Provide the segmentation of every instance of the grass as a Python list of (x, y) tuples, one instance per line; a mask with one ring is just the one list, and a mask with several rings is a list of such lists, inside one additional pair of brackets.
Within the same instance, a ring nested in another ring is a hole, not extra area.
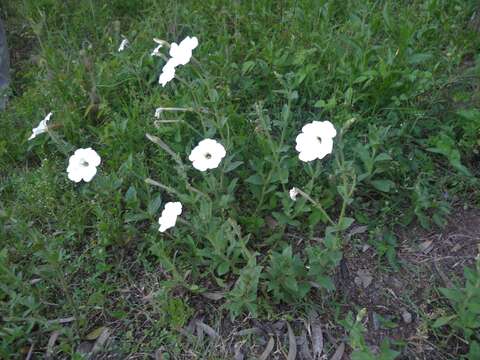
[[(305, 324), (314, 329), (313, 309), (319, 314), (329, 357), (345, 343), (347, 353), (356, 359), (431, 358), (478, 358), (478, 295), (474, 289), (480, 275), (478, 269), (469, 273), (467, 286), (460, 276), (456, 285), (446, 286), (441, 275), (417, 264), (408, 250), (424, 256), (419, 227), (438, 233), (463, 219), (456, 214), (478, 207), (480, 113), (478, 91), (479, 10), (475, 1), (375, 1), (181, 2), (125, 0), (99, 1), (26, 0), (2, 8), (13, 58), (12, 96), (6, 112), (0, 114), (0, 356), (19, 359), (31, 352), (39, 356), (83, 358), (81, 348), (125, 358), (193, 358), (226, 359), (260, 355), (272, 338), (276, 346), (267, 356), (279, 359), (293, 349), (288, 322), (300, 347)], [(294, 140), (305, 123), (329, 119), (338, 130), (332, 154), (309, 165), (298, 161)], [(156, 37), (176, 43), (188, 35), (200, 38), (193, 61), (177, 70), (177, 78), (163, 88), (156, 83), (165, 60), (150, 56)], [(97, 176), (89, 183), (74, 184), (67, 179), (68, 156), (81, 147), (93, 147), (103, 158)], [(207, 136), (223, 143), (228, 154), (218, 169), (203, 174), (193, 169), (187, 159), (192, 147)], [(185, 210), (175, 228), (159, 234), (158, 217), (167, 201), (182, 201)], [(27, 142), (32, 129), (51, 110), (53, 130)], [(363, 289), (353, 281), (359, 269), (370, 269), (374, 282)], [(152, 115), (158, 106), (190, 108), (194, 111), (163, 113), (159, 123)], [(401, 302), (416, 318), (405, 324), (397, 307)], [(295, 185), (308, 196), (292, 202), (287, 193)], [(391, 278), (405, 284), (389, 302)], [(132, 44), (123, 52), (116, 51), (124, 35)], [(414, 278), (426, 288), (427, 299), (418, 294)], [(453, 265), (443, 268), (447, 278), (457, 276)], [(233, 334), (251, 328), (252, 334), (238, 338)], [(146, 134), (160, 138), (162, 146), (148, 140)], [(474, 260), (466, 255), (462, 265), (473, 266)]]

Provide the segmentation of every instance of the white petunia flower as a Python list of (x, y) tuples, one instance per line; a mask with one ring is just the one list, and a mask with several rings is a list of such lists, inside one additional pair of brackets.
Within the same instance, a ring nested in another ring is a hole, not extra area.
[(128, 39), (124, 38), (121, 42), (118, 49), (118, 52), (120, 52), (124, 51), (127, 46), (129, 46), (129, 42)]
[(171, 59), (169, 59), (162, 69), (162, 72), (159, 78), (159, 82), (163, 87), (170, 81), (175, 77), (175, 68), (177, 65), (175, 60)]
[(77, 149), (74, 153), (69, 159), (69, 164), (67, 169), (68, 177), (71, 180), (77, 183), (83, 180), (87, 182), (91, 181), (95, 175), (97, 171), (97, 167), (100, 165), (101, 159), (97, 152), (91, 148), (85, 148), (83, 149)]
[(153, 41), (158, 44), (157, 45), (153, 51), (152, 50), (151, 56), (161, 56), (160, 51), (160, 50), (163, 46), (164, 41), (154, 38)]
[(204, 139), (192, 150), (189, 156), (189, 159), (192, 163), (193, 167), (203, 172), (209, 169), (213, 169), (218, 167), (222, 159), (225, 157), (226, 153), (225, 149), (223, 145), (214, 140), (210, 139)]
[(37, 135), (47, 132), (48, 128), (47, 124), (51, 117), (53, 113), (51, 111), (39, 124), (37, 127), (32, 129), (32, 134), (29, 138), (28, 140), (30, 140), (34, 139)]
[(302, 131), (296, 138), (296, 149), (299, 153), (299, 158), (301, 161), (308, 162), (317, 159), (321, 159), (332, 152), (333, 146), (333, 139), (336, 135), (336, 131), (332, 123), (328, 121), (314, 121), (302, 127)]
[(166, 231), (166, 230), (175, 226), (177, 218), (182, 212), (182, 204), (179, 202), (167, 202), (162, 212), (161, 216), (158, 221), (160, 226), (159, 231), (162, 232)]
[(290, 198), (294, 201), (298, 200), (297, 199), (298, 194), (299, 196), (299, 192), (297, 188), (296, 187), (292, 187), (294, 188), (290, 189), (289, 194)]
[(188, 35), (185, 39), (180, 42), (180, 44), (172, 43), (171, 45), (169, 55), (176, 61), (177, 65), (186, 65), (190, 60), (192, 56), (192, 52), (198, 45), (198, 39), (195, 37), (190, 37)]

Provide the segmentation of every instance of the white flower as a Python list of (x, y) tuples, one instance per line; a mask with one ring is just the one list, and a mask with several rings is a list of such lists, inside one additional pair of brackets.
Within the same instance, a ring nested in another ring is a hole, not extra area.
[(78, 183), (82, 180), (89, 183), (95, 175), (97, 171), (97, 166), (100, 166), (101, 159), (97, 152), (91, 148), (85, 148), (83, 149), (77, 149), (74, 153), (69, 159), (69, 164), (67, 169), (68, 177), (71, 180)]
[(153, 51), (152, 50), (151, 56), (161, 56), (159, 51), (163, 46), (163, 41), (155, 38), (154, 37), (153, 41), (158, 44), (157, 45)]
[(172, 43), (171, 45), (169, 54), (175, 61), (177, 65), (186, 65), (190, 60), (192, 56), (192, 52), (198, 45), (198, 39), (195, 37), (191, 37), (187, 36), (185, 39), (180, 42), (180, 44)]
[(121, 42), (118, 49), (118, 52), (121, 52), (125, 50), (125, 49), (129, 44), (129, 43), (128, 39), (124, 38)]
[(225, 157), (226, 153), (225, 148), (221, 144), (214, 140), (210, 139), (204, 139), (192, 150), (189, 156), (189, 160), (191, 161), (194, 168), (201, 171), (205, 171), (208, 169), (212, 169), (217, 168), (223, 158)]
[(292, 187), (294, 188), (290, 189), (289, 194), (290, 198), (294, 201), (296, 201), (296, 199), (299, 194), (299, 192), (297, 188), (296, 187)]
[(163, 232), (170, 228), (175, 226), (177, 218), (182, 212), (182, 204), (179, 202), (167, 202), (162, 212), (161, 216), (158, 221), (160, 225), (159, 232)]
[(160, 108), (156, 108), (154, 116), (155, 118), (159, 119), (162, 112), (163, 112), (163, 108), (159, 107)]
[(32, 129), (32, 134), (29, 138), (28, 140), (30, 140), (34, 139), (37, 135), (47, 132), (48, 128), (47, 123), (50, 119), (53, 113), (51, 111), (39, 124), (37, 127)]
[(306, 162), (324, 158), (328, 154), (332, 152), (333, 146), (333, 139), (336, 135), (336, 131), (332, 123), (328, 121), (314, 121), (302, 127), (302, 131), (296, 138), (296, 149), (299, 153), (299, 160)]
[(175, 77), (175, 68), (177, 65), (174, 59), (169, 59), (162, 69), (162, 72), (159, 78), (159, 82), (163, 87), (170, 81)]

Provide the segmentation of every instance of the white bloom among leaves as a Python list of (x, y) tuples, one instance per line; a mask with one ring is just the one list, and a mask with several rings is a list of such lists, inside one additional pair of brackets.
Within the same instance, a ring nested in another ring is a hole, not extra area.
[(77, 183), (82, 180), (86, 182), (91, 181), (97, 172), (97, 167), (100, 165), (101, 159), (97, 152), (91, 148), (85, 148), (81, 149), (77, 149), (74, 153), (69, 159), (69, 164), (67, 169), (68, 177), (71, 180)]
[(175, 77), (175, 72), (176, 72), (175, 68), (176, 64), (174, 60), (173, 59), (169, 59), (162, 69), (162, 72), (159, 78), (159, 82), (163, 87), (170, 81)]
[(193, 167), (200, 171), (205, 171), (208, 169), (213, 169), (218, 167), (222, 159), (225, 157), (226, 153), (225, 149), (223, 145), (212, 139), (204, 139), (192, 150), (189, 156), (189, 159), (192, 163)]
[(192, 52), (198, 45), (198, 39), (195, 37), (191, 37), (187, 36), (185, 39), (180, 42), (180, 44), (172, 43), (171, 45), (169, 54), (176, 63), (178, 65), (186, 65), (190, 60), (192, 56)]
[(328, 121), (314, 121), (302, 127), (302, 131), (296, 138), (296, 149), (299, 153), (299, 158), (301, 161), (308, 162), (317, 159), (321, 159), (332, 152), (333, 146), (333, 139), (336, 135), (336, 130), (332, 123)]
[(157, 45), (154, 49), (151, 54), (151, 56), (161, 56), (160, 51), (160, 50), (163, 46), (164, 41), (154, 38), (153, 40)]
[(125, 50), (125, 49), (129, 44), (129, 43), (128, 39), (124, 38), (121, 42), (118, 49), (118, 52), (121, 52)]
[(175, 226), (177, 218), (182, 212), (182, 204), (179, 202), (167, 202), (158, 221), (160, 225), (159, 231), (162, 232), (166, 231), (166, 230)]
[(290, 189), (289, 194), (290, 198), (294, 201), (298, 200), (297, 199), (298, 194), (299, 196), (299, 192), (297, 188), (296, 187), (292, 187), (294, 188)]
[(29, 138), (28, 140), (30, 140), (34, 139), (37, 135), (47, 132), (48, 128), (47, 124), (51, 117), (53, 113), (51, 111), (39, 124), (37, 127), (32, 129), (32, 134)]
[[(191, 37), (187, 36), (185, 39), (180, 42), (180, 44), (172, 43), (170, 47), (170, 54), (171, 58), (167, 62), (163, 68), (161, 74), (159, 78), (159, 82), (163, 87), (170, 81), (175, 77), (175, 68), (180, 65), (186, 65), (190, 60), (192, 56), (192, 52), (198, 45), (198, 39), (195, 37)], [(152, 55), (156, 55), (162, 44), (162, 42), (158, 41), (156, 42), (160, 45), (152, 52)]]

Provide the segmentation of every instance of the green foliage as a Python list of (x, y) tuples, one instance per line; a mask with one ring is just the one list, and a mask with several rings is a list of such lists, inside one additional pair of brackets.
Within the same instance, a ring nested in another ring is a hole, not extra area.
[(480, 327), (480, 260), (477, 259), (475, 268), (471, 268), (465, 267), (464, 272), (465, 282), (464, 286), (457, 285), (451, 288), (440, 288), (441, 293), (450, 303), (453, 309), (453, 314), (442, 316), (436, 319), (432, 326), (434, 328), (438, 328), (446, 325), (450, 326), (453, 330), (463, 332), (463, 335), (470, 346), (470, 350), (467, 358), (472, 359), (479, 354), (479, 344), (478, 330)]
[(365, 328), (362, 322), (366, 314), (366, 309), (361, 309), (354, 320), (353, 316), (351, 312), (348, 313), (345, 319), (341, 321), (342, 326), (344, 327), (348, 334), (348, 343), (353, 350), (351, 356), (352, 360), (395, 360), (401, 354), (397, 351), (390, 349), (388, 338), (383, 340), (378, 353), (374, 354), (366, 344), (364, 336)]
[(280, 253), (273, 253), (271, 256), (270, 265), (267, 271), (268, 286), (268, 290), (272, 292), (272, 299), (277, 303), (281, 301), (290, 302), (302, 301), (310, 289), (310, 286), (306, 279), (307, 273), (304, 263), (300, 258), (292, 253), (292, 249), (289, 245)]
[(256, 262), (253, 258), (240, 272), (237, 280), (232, 290), (228, 294), (227, 301), (228, 299), (227, 307), (231, 312), (233, 316), (237, 316), (246, 311), (252, 314), (253, 316), (257, 316), (258, 312), (258, 305), (257, 294), (260, 277), (262, 271), (262, 267), (256, 266)]

